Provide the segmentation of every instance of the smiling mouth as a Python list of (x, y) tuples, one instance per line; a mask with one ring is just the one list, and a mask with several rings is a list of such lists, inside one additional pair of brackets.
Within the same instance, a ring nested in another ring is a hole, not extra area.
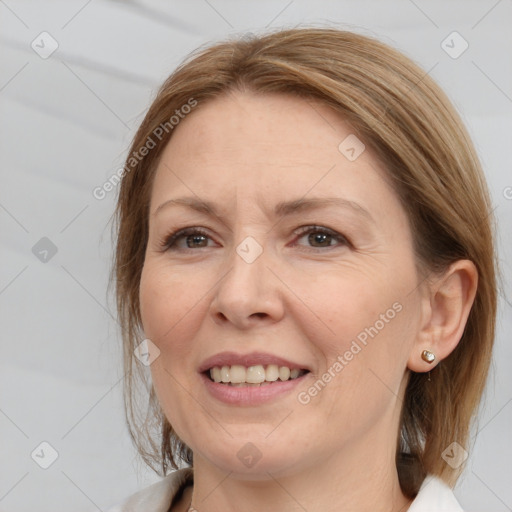
[(230, 386), (242, 387), (243, 386), (257, 386), (270, 385), (277, 382), (282, 382), (299, 378), (309, 372), (309, 370), (279, 366), (274, 364), (264, 365), (255, 365), (247, 367), (241, 365), (221, 366), (214, 366), (203, 373), (213, 382)]

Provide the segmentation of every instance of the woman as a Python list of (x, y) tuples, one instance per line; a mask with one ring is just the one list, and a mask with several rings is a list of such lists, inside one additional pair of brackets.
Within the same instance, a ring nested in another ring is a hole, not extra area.
[[(135, 137), (125, 166), (116, 214), (118, 234), (115, 267), (118, 307), (123, 329), (126, 371), (126, 405), (131, 434), (144, 460), (167, 477), (134, 495), (115, 511), (318, 510), (461, 511), (452, 491), (467, 456), (468, 431), (486, 380), (493, 342), (496, 307), (495, 261), (489, 197), (478, 159), (463, 125), (444, 94), (427, 75), (406, 57), (376, 40), (336, 29), (300, 28), (220, 43), (197, 52), (177, 69), (162, 86)], [(149, 408), (141, 413), (134, 384), (137, 377), (148, 378)]]

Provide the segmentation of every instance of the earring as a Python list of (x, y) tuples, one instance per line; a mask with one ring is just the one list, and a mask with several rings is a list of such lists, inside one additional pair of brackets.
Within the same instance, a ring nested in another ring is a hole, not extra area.
[(421, 357), (425, 362), (430, 363), (430, 364), (434, 362), (435, 358), (435, 354), (432, 352), (428, 350), (424, 350), (421, 355)]

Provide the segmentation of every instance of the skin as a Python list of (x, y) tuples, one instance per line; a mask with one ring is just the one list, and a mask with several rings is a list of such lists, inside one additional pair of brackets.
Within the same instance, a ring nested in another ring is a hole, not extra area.
[[(409, 370), (427, 372), (454, 349), (462, 334), (476, 288), (477, 276), (474, 264), (465, 260), (454, 263), (444, 274), (425, 281), (417, 272), (408, 218), (379, 163), (368, 148), (352, 163), (337, 148), (352, 131), (339, 115), (323, 105), (288, 96), (233, 92), (199, 106), (176, 127), (157, 168), (150, 204), (149, 238), (140, 286), (140, 303), (145, 335), (159, 348), (160, 356), (150, 365), (155, 389), (168, 420), (194, 454), (194, 484), (172, 510), (185, 511), (191, 502), (199, 512), (240, 510), (240, 502), (246, 511), (406, 511), (411, 503), (400, 491), (395, 464), (396, 441), (403, 395)], [(312, 370), (295, 391), (261, 406), (243, 407), (221, 403), (208, 394), (196, 370), (203, 360), (222, 351), (247, 352), (263, 351), (307, 364)], [(402, 308), (307, 405), (299, 402), (296, 394), (309, 388), (348, 350), (358, 334), (374, 324), (397, 302)], [(333, 206), (276, 217), (272, 210), (279, 201), (332, 197), (349, 199), (368, 211), (372, 221), (357, 211)], [(218, 204), (220, 218), (180, 206), (158, 206), (180, 196), (192, 196)], [(209, 236), (204, 240), (182, 237), (174, 248), (164, 251), (162, 241), (170, 232), (193, 226), (204, 228)], [(349, 244), (333, 238), (325, 240), (296, 233), (297, 227), (313, 225), (329, 228), (348, 238)], [(249, 235), (259, 243), (263, 252), (253, 263), (247, 263), (235, 249)], [(249, 469), (236, 455), (250, 441), (261, 452), (261, 459)], [(429, 365), (420, 358), (424, 348), (436, 353), (436, 361)]]

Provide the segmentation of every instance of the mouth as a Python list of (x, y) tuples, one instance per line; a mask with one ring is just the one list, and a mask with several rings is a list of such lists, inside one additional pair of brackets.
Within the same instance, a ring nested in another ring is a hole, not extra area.
[(306, 364), (286, 359), (275, 354), (260, 352), (254, 352), (242, 354), (230, 351), (218, 353), (202, 362), (197, 370), (201, 377), (208, 395), (216, 400), (228, 405), (250, 407), (264, 405), (279, 400), (284, 400), (313, 372)]
[(210, 381), (219, 384), (232, 387), (260, 387), (293, 380), (300, 378), (309, 372), (310, 370), (274, 364), (263, 365), (261, 364), (247, 366), (235, 364), (233, 365), (214, 366), (202, 372)]

